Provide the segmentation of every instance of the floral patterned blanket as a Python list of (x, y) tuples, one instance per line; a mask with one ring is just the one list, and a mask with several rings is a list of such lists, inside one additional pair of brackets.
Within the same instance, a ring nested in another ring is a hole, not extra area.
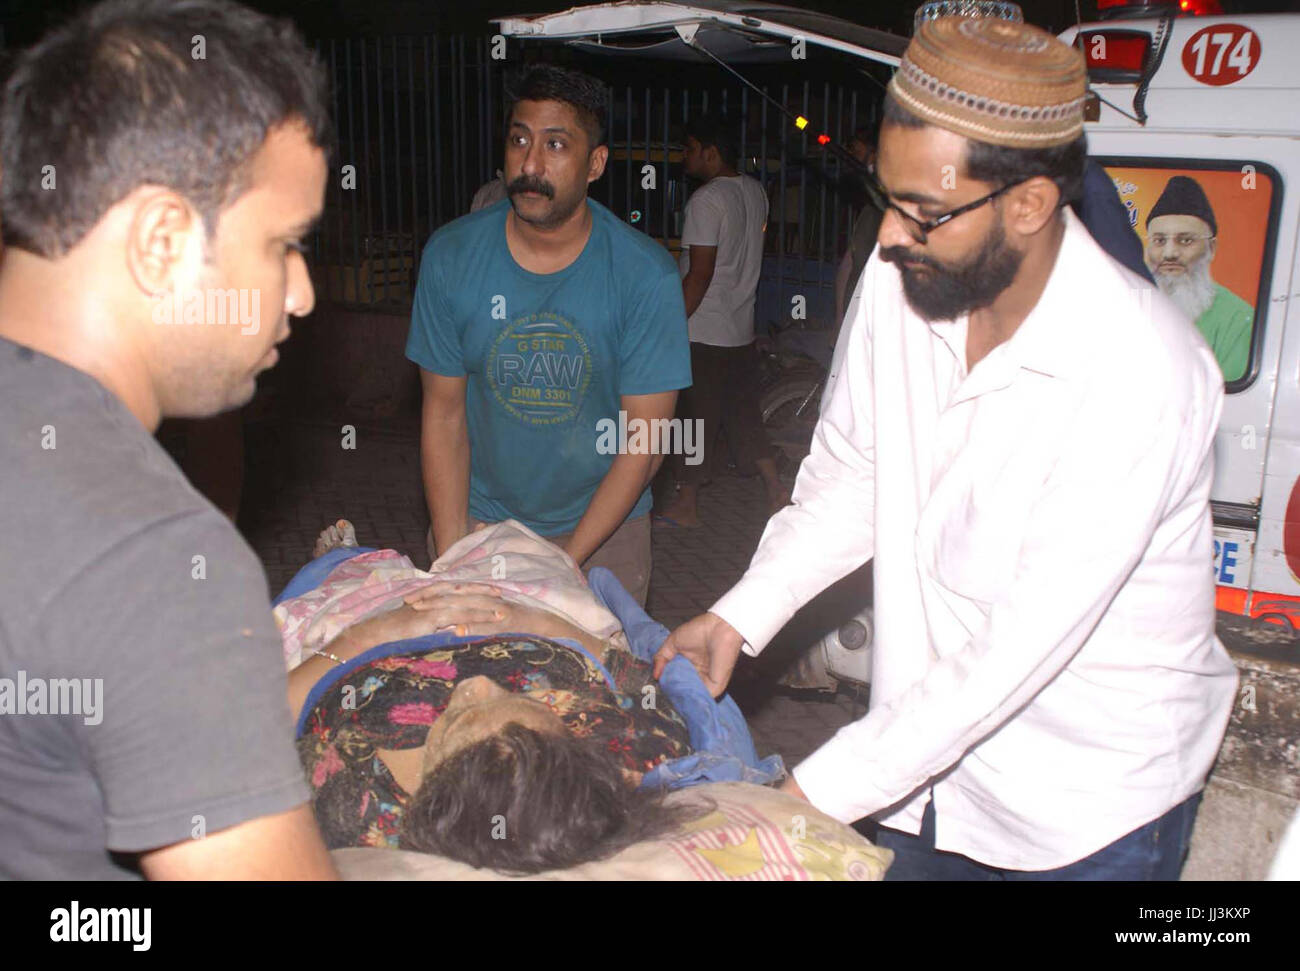
[(628, 652), (611, 646), (599, 660), (567, 642), (514, 635), (474, 639), (437, 635), (374, 649), (334, 671), (323, 690), (314, 691), (299, 732), (298, 749), (313, 795), (315, 813), (328, 847), (396, 847), (403, 810), (410, 796), (397, 783), (376, 751), (423, 747), (430, 727), (445, 709), (452, 690), (463, 679), (480, 675), (550, 706), (574, 735), (597, 739), (629, 770), (646, 772), (665, 760), (691, 754), (687, 725), (661, 691), (652, 707), (643, 704), (652, 668)]

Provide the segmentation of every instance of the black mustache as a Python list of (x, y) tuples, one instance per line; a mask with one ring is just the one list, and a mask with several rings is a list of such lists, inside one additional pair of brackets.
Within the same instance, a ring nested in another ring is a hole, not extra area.
[(892, 247), (882, 247), (880, 251), (880, 258), (884, 261), (898, 264), (905, 262), (923, 265), (936, 270), (941, 269), (938, 263), (925, 255), (913, 253), (905, 247), (896, 246)]
[(552, 185), (537, 178), (524, 176), (521, 175), (507, 185), (507, 194), (511, 196), (519, 193), (530, 192), (541, 194), (549, 199), (553, 199), (555, 191)]

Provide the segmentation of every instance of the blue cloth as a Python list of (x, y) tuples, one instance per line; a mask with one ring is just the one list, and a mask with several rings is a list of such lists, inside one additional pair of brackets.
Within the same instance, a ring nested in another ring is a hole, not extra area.
[(1103, 166), (1089, 158), (1085, 171), (1081, 198), (1074, 206), (1076, 213), (1094, 238), (1111, 257), (1154, 285), (1154, 280), (1145, 263), (1142, 244), (1135, 230), (1136, 210), (1129, 210), (1122, 201), (1111, 178)]
[(1079, 861), (1062, 867), (1043, 871), (1016, 871), (985, 866), (957, 853), (935, 850), (935, 815), (933, 797), (923, 813), (921, 832), (914, 836), (881, 826), (875, 841), (876, 845), (894, 851), (895, 859), (884, 877), (888, 881), (1151, 881), (1177, 881), (1186, 857), (1201, 795), (1197, 793), (1159, 818), (1135, 830)]
[[(779, 754), (759, 760), (743, 714), (728, 694), (715, 701), (690, 661), (678, 655), (667, 664), (659, 680), (660, 687), (686, 722), (694, 754), (665, 762), (644, 775), (642, 788), (677, 788), (709, 782), (738, 781), (765, 784), (781, 779), (786, 772)], [(599, 567), (591, 569), (588, 579), (593, 593), (620, 620), (634, 655), (649, 662), (670, 633), (666, 628), (651, 619), (608, 569)]]
[[(486, 523), (515, 518), (543, 536), (574, 531), (620, 446), (616, 433), (622, 395), (642, 395), (680, 389), (691, 384), (687, 328), (680, 277), (672, 257), (653, 239), (625, 224), (598, 202), (587, 200), (593, 219), (590, 238), (575, 262), (553, 274), (534, 274), (517, 265), (506, 244), (505, 225), (511, 202), (505, 200), (439, 228), (424, 247), (405, 355), (426, 371), (450, 377), (467, 376), (466, 413), (471, 449), (469, 512)], [(648, 486), (628, 515), (633, 518), (649, 512), (652, 497)]]

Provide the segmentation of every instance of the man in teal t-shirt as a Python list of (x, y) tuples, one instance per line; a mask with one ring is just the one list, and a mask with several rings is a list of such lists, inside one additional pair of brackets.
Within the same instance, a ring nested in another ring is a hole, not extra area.
[[(691, 383), (686, 319), (677, 268), (665, 249), (586, 196), (587, 185), (602, 175), (609, 150), (602, 142), (605, 90), (599, 82), (575, 72), (544, 65), (524, 76), (510, 114), (503, 171), (509, 198), (438, 229), (423, 252), (406, 353), (420, 367), (423, 387), (422, 470), (431, 520), (430, 553), (434, 558), (479, 524), (514, 518), (566, 549), (580, 565), (607, 565), (643, 604), (650, 573), (649, 484), (664, 457), (650, 448), (610, 449), (612, 441), (648, 443), (653, 436), (633, 437), (631, 430), (673, 417), (677, 391)], [(627, 436), (608, 433), (611, 428), (630, 430)]]

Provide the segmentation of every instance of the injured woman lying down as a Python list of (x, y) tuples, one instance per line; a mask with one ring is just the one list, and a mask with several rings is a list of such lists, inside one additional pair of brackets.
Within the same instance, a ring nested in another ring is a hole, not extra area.
[(632, 844), (661, 835), (711, 807), (663, 804), (665, 791), (707, 781), (774, 782), (785, 775), (779, 756), (758, 760), (744, 718), (729, 697), (713, 700), (689, 661), (678, 657), (653, 681), (650, 660), (669, 632), (649, 618), (609, 571), (594, 569), (589, 582), (567, 554), (513, 520), (465, 536), (424, 572), (393, 550), (358, 548), (351, 525), (342, 520), (322, 533), (316, 554), (276, 600), (275, 617), (283, 638), (292, 711), (297, 715), (297, 745), (313, 795), (316, 818), (329, 848), (381, 847), (417, 850), (508, 873), (535, 873), (603, 859)]

